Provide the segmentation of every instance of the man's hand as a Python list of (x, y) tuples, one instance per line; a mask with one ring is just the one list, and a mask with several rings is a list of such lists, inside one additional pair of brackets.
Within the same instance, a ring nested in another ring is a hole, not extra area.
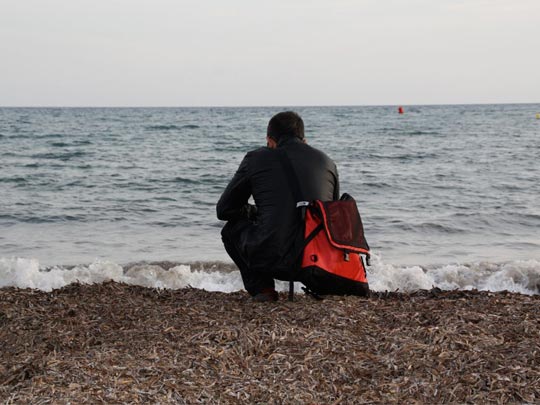
[(255, 221), (256, 220), (257, 212), (257, 207), (254, 205), (250, 204), (246, 204), (242, 209), (242, 215), (246, 217), (247, 219), (251, 221)]

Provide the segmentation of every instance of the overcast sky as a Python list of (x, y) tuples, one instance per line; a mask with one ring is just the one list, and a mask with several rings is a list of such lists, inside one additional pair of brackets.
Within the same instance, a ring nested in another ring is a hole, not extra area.
[(355, 105), (540, 102), (540, 0), (202, 0), (0, 0), (0, 106), (174, 106)]

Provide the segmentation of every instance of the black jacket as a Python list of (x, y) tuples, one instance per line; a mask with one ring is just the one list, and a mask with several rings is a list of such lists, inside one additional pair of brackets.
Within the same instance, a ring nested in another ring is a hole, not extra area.
[[(303, 200), (309, 201), (319, 199), (324, 201), (337, 200), (339, 196), (339, 183), (336, 165), (327, 155), (295, 138), (289, 138), (279, 143), (276, 150), (263, 147), (247, 153), (233, 178), (226, 188), (217, 204), (217, 215), (219, 219), (228, 221), (245, 220), (246, 216), (251, 217), (251, 224), (244, 229), (235, 242), (238, 249), (247, 262), (250, 270), (277, 273), (290, 270), (293, 259), (292, 247), (300, 225), (299, 215), (286, 172), (282, 165), (278, 149), (285, 151), (299, 179)], [(256, 210), (247, 205), (251, 195), (254, 199)]]

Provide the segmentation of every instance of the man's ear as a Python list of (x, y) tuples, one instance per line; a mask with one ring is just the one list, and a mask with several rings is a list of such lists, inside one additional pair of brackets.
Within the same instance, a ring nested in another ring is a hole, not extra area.
[(277, 146), (277, 142), (272, 138), (268, 136), (266, 138), (267, 142), (267, 146), (272, 149), (275, 149)]

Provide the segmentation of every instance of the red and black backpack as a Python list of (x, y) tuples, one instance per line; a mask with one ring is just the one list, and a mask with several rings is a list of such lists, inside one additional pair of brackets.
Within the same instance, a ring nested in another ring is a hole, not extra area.
[[(280, 151), (280, 159), (285, 170), (294, 196), (301, 220), (301, 229), (294, 246), (296, 258), (291, 275), (291, 280), (299, 281), (306, 285), (305, 291), (315, 296), (328, 294), (365, 296), (369, 294), (369, 289), (363, 257), (365, 256), (367, 265), (369, 262), (369, 246), (365, 238), (362, 221), (355, 200), (349, 195), (344, 193), (339, 201), (302, 201), (300, 184), (293, 167), (285, 151)], [(294, 282), (290, 281), (289, 299), (293, 300), (294, 288)]]

